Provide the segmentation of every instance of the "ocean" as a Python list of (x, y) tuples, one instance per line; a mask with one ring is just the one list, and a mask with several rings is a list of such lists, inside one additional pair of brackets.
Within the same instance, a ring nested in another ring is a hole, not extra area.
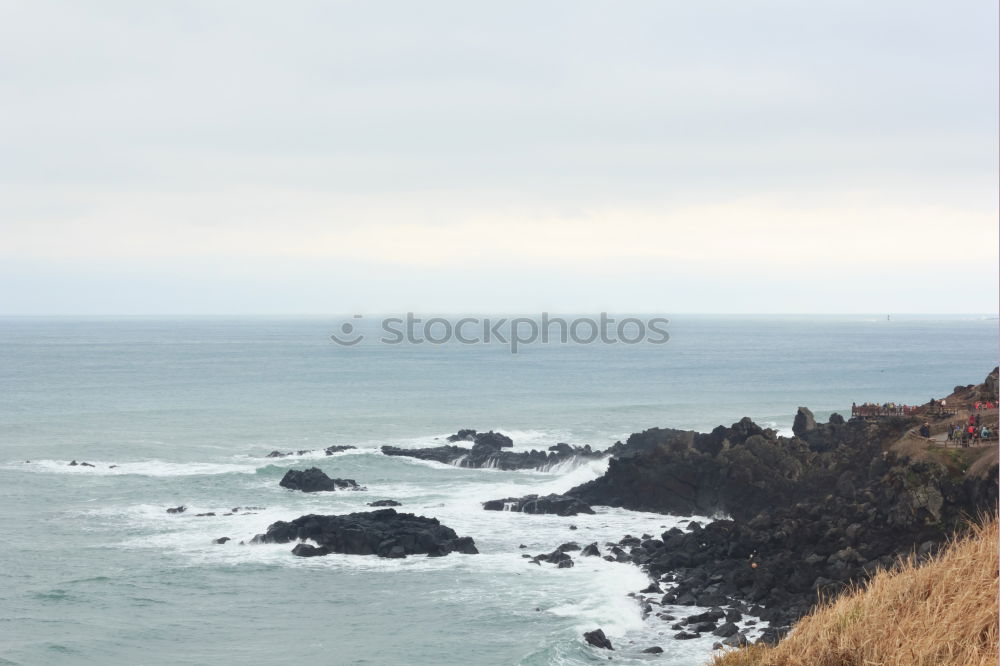
[[(716, 638), (675, 641), (667, 622), (643, 619), (631, 593), (648, 584), (638, 567), (589, 558), (570, 569), (528, 565), (521, 553), (546, 553), (568, 540), (599, 543), (683, 525), (678, 517), (598, 507), (597, 515), (566, 518), (482, 511), (481, 501), (530, 493), (561, 492), (603, 473), (607, 460), (565, 463), (546, 471), (475, 470), (380, 454), (379, 446), (434, 446), (461, 428), (501, 431), (514, 439), (516, 449), (545, 448), (560, 442), (603, 448), (654, 425), (705, 431), (746, 417), (788, 434), (797, 406), (809, 406), (821, 420), (864, 401), (920, 403), (949, 394), (955, 385), (980, 382), (998, 360), (998, 323), (995, 316), (671, 317), (667, 344), (529, 344), (512, 354), (506, 344), (379, 344), (372, 335), (354, 347), (331, 342), (344, 318), (168, 318), (0, 317), (0, 664), (366, 664), (503, 665), (618, 663), (704, 664)], [(433, 517), (475, 540), (481, 554), (390, 560), (369, 556), (293, 557), (289, 545), (239, 545), (275, 522), (310, 513), (348, 513), (387, 497), (404, 503), (398, 510)], [(300, 494), (277, 486), (285, 470), (317, 465), (331, 476), (354, 478), (368, 491)], [(581, 633), (601, 626), (617, 648), (607, 654), (583, 644)], [(267, 452), (322, 449), (333, 444), (358, 447), (329, 457), (320, 452), (278, 459), (265, 458)], [(366, 317), (359, 330), (373, 332), (378, 319)], [(659, 657), (639, 653), (654, 644), (665, 649)], [(169, 516), (165, 508), (184, 504), (188, 512)], [(264, 507), (223, 517), (233, 507)], [(90, 462), (94, 467), (68, 466), (71, 460)]]

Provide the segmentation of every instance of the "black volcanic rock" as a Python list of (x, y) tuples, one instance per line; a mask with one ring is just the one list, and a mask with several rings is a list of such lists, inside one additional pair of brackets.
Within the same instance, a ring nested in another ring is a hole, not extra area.
[(391, 507), (400, 506), (403, 504), (395, 500), (389, 499), (385, 499), (367, 503), (368, 506), (377, 507)]
[(314, 492), (342, 490), (365, 490), (352, 479), (342, 479), (338, 478), (332, 479), (318, 468), (314, 467), (303, 471), (295, 470), (288, 470), (280, 482), (280, 486), (290, 489), (305, 492)]
[[(270, 458), (282, 458), (296, 455), (300, 456), (313, 452), (310, 450), (303, 450), (284, 452), (277, 450), (273, 450), (264, 457)], [(334, 445), (324, 449), (325, 454), (328, 455), (348, 450), (354, 450), (356, 447), (349, 445)]]
[(614, 649), (610, 641), (604, 633), (602, 629), (598, 628), (598, 629), (583, 634), (585, 641), (589, 644), (598, 648), (612, 650)]
[(467, 441), (474, 441), (476, 430), (472, 429), (460, 429), (456, 434), (448, 436), (446, 439), (450, 442)]
[(403, 448), (385, 445), (380, 448), (384, 455), (391, 456), (409, 457), (446, 464), (450, 464), (461, 458), (468, 455), (470, 450), (466, 448), (452, 445), (417, 449)]
[(533, 469), (547, 469), (556, 464), (576, 457), (587, 458), (599, 458), (605, 456), (604, 452), (592, 450), (589, 445), (580, 447), (562, 443), (549, 447), (548, 451), (533, 450), (526, 452), (517, 452), (505, 450), (513, 446), (513, 441), (503, 434), (494, 432), (480, 433), (470, 429), (464, 429), (446, 439), (451, 442), (473, 442), (471, 448), (453, 445), (414, 449), (386, 446), (381, 449), (384, 455), (410, 457), (470, 468), (494, 468), (504, 470)]
[(454, 552), (473, 554), (479, 553), (471, 537), (459, 537), (452, 529), (442, 525), (436, 519), (397, 512), (392, 508), (344, 515), (306, 515), (289, 522), (279, 521), (269, 526), (266, 533), (255, 536), (251, 543), (288, 543), (294, 541), (312, 540), (316, 545), (297, 543), (292, 554), (305, 557), (320, 556), (332, 553), (371, 555), (390, 558), (418, 554), (441, 556)]
[(508, 448), (513, 447), (513, 440), (509, 437), (500, 433), (490, 431), (486, 433), (476, 433), (473, 438), (474, 443), (490, 446), (496, 448)]
[(573, 516), (581, 513), (594, 514), (594, 510), (587, 504), (573, 497), (553, 494), (545, 496), (530, 495), (520, 498), (510, 498), (487, 501), (483, 503), (483, 509), (488, 510), (500, 511), (507, 510), (533, 514), (555, 514), (561, 516)]
[(807, 433), (816, 429), (817, 425), (813, 413), (808, 408), (799, 406), (793, 424), (793, 432), (798, 437), (802, 437)]
[(491, 431), (484, 433), (479, 433), (473, 429), (461, 429), (455, 434), (447, 437), (447, 441), (452, 442), (468, 441), (477, 444), (483, 444), (495, 449), (505, 448), (509, 448), (513, 446), (513, 440), (509, 437), (500, 433)]
[(273, 450), (268, 454), (264, 457), (271, 458), (280, 458), (287, 457), (295, 455), (302, 456), (311, 452), (308, 450), (300, 450), (296, 451), (282, 452), (277, 450)]
[(869, 480), (868, 462), (881, 455), (880, 442), (901, 436), (913, 423), (912, 419), (888, 418), (875, 423), (853, 420), (848, 423), (819, 425), (805, 433), (808, 439), (779, 437), (773, 430), (764, 430), (746, 418), (728, 428), (720, 426), (708, 434), (654, 428), (630, 437), (624, 452), (612, 458), (604, 476), (570, 490), (568, 494), (587, 503), (682, 515), (727, 513), (738, 519), (749, 519), (762, 510), (789, 504), (806, 497), (816, 497), (836, 490), (837, 481), (848, 471), (842, 486), (862, 487)]
[[(592, 504), (668, 513), (729, 514), (733, 520), (717, 520), (704, 526), (689, 522), (689, 532), (667, 529), (659, 539), (626, 537), (604, 559), (639, 564), (657, 581), (666, 576), (675, 585), (662, 598), (663, 604), (731, 607), (728, 612), (715, 608), (674, 627), (688, 630), (677, 638), (689, 638), (693, 632), (717, 631), (726, 646), (745, 644), (747, 639), (732, 626), (747, 612), (771, 625), (762, 642), (777, 642), (791, 624), (811, 610), (819, 595), (829, 599), (912, 553), (919, 559), (928, 557), (972, 517), (997, 510), (998, 466), (994, 458), (983, 454), (974, 464), (961, 463), (953, 456), (920, 455), (913, 457), (897, 453), (899, 440), (920, 422), (912, 417), (844, 418), (834, 413), (827, 423), (817, 423), (807, 408), (798, 410), (794, 438), (782, 437), (745, 419), (727, 428), (721, 426), (707, 434), (657, 428), (630, 436), (625, 444), (616, 444), (605, 476), (567, 492), (566, 497)], [(996, 370), (983, 384), (958, 387), (947, 403), (961, 405), (982, 397), (985, 386), (996, 386)]]

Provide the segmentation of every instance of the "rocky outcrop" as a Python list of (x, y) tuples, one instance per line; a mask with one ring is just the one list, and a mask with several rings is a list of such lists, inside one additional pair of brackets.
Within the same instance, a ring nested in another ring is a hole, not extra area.
[(864, 486), (873, 472), (868, 462), (881, 458), (880, 442), (896, 438), (913, 425), (912, 419), (890, 418), (875, 422), (834, 420), (803, 431), (805, 437), (781, 438), (772, 430), (761, 428), (746, 418), (728, 428), (720, 426), (708, 434), (655, 428), (630, 437), (621, 454), (612, 458), (605, 476), (572, 489), (568, 494), (592, 505), (605, 505), (680, 515), (725, 513), (740, 519), (750, 519), (760, 511), (836, 491), (838, 483), (843, 491)]
[(566, 495), (551, 494), (546, 496), (530, 495), (520, 498), (510, 498), (487, 501), (483, 503), (484, 510), (502, 511), (506, 510), (534, 514), (553, 514), (561, 516), (573, 516), (581, 513), (594, 514), (594, 510), (587, 504), (573, 497)]
[[(271, 458), (281, 458), (293, 456), (302, 456), (313, 452), (313, 450), (303, 450), (283, 452), (278, 450), (273, 450), (264, 457)], [(334, 445), (324, 449), (325, 455), (331, 455), (344, 451), (356, 449), (356, 446), (346, 445)]]
[(592, 450), (589, 445), (578, 447), (563, 443), (550, 447), (548, 451), (513, 452), (505, 449), (513, 445), (511, 439), (500, 433), (477, 433), (473, 430), (460, 430), (457, 434), (449, 437), (449, 441), (474, 441), (471, 448), (453, 445), (414, 449), (386, 446), (381, 447), (383, 455), (408, 457), (471, 468), (492, 468), (504, 470), (533, 469), (546, 469), (556, 464), (575, 457), (588, 458), (602, 457), (605, 453)]
[(440, 524), (437, 519), (396, 512), (392, 508), (344, 515), (306, 515), (289, 522), (279, 521), (269, 526), (266, 533), (255, 536), (250, 543), (284, 543), (309, 540), (317, 544), (298, 543), (293, 550), (293, 554), (304, 557), (319, 556), (336, 553), (379, 556), (389, 558), (400, 558), (412, 555), (443, 556), (453, 552), (472, 554), (478, 553), (472, 537), (460, 537), (450, 528)]
[(601, 628), (583, 634), (585, 641), (592, 646), (603, 649), (612, 650), (614, 649), (610, 641)]
[[(705, 435), (664, 430), (646, 431), (639, 438), (660, 443), (613, 459), (605, 476), (572, 490), (570, 496), (591, 503), (675, 513), (727, 513), (733, 520), (717, 520), (704, 527), (692, 521), (689, 533), (673, 528), (655, 539), (624, 538), (606, 558), (643, 565), (655, 579), (676, 584), (662, 599), (663, 604), (718, 606), (734, 602), (771, 623), (770, 633), (762, 640), (777, 641), (789, 625), (811, 609), (820, 594), (829, 598), (912, 552), (923, 558), (933, 553), (972, 516), (997, 509), (997, 460), (986, 456), (963, 472), (963, 467), (894, 453), (893, 446), (917, 421), (899, 417), (847, 421), (834, 414), (827, 423), (817, 423), (803, 407), (797, 415), (796, 437), (784, 439), (745, 420)], [(738, 633), (724, 638), (740, 642)]]
[(304, 450), (283, 452), (278, 450), (273, 450), (264, 457), (269, 458), (282, 458), (291, 456), (296, 455), (301, 456), (306, 454), (310, 452), (309, 450)]
[(391, 507), (400, 506), (403, 504), (395, 500), (389, 499), (385, 499), (367, 503), (368, 506), (377, 507)]
[(381, 446), (381, 450), (384, 455), (390, 456), (409, 457), (446, 464), (451, 464), (469, 454), (470, 450), (466, 448), (458, 446), (444, 446), (414, 449), (391, 446)]
[(313, 467), (306, 470), (288, 470), (279, 483), (283, 487), (304, 492), (316, 492), (342, 490), (366, 490), (357, 484), (355, 480), (351, 479), (330, 478), (318, 468)]
[(816, 429), (816, 422), (813, 413), (808, 408), (799, 406), (793, 422), (793, 433), (798, 437), (802, 437), (807, 433)]
[(508, 448), (513, 446), (513, 440), (509, 437), (500, 433), (491, 431), (484, 433), (479, 433), (473, 429), (462, 429), (455, 434), (447, 437), (447, 441), (451, 442), (468, 441), (478, 444), (484, 444), (494, 448)]

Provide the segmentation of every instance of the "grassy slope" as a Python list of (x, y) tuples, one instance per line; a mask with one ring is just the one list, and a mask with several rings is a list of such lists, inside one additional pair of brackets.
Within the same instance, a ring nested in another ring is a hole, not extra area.
[(996, 518), (991, 518), (968, 535), (955, 541), (938, 556), (919, 565), (910, 560), (902, 563), (898, 570), (879, 573), (863, 588), (839, 598), (835, 603), (821, 606), (798, 623), (792, 633), (776, 647), (755, 646), (730, 652), (714, 659), (714, 666), (968, 666), (998, 665), (998, 530)]

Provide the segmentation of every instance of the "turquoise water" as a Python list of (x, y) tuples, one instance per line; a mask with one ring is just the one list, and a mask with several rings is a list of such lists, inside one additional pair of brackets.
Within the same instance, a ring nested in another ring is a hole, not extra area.
[[(480, 511), (478, 501), (510, 495), (564, 490), (600, 474), (606, 462), (570, 463), (544, 473), (469, 470), (379, 455), (378, 445), (428, 446), (460, 428), (496, 429), (512, 435), (518, 448), (544, 447), (561, 441), (603, 447), (640, 429), (656, 426), (708, 429), (746, 416), (786, 431), (798, 405), (808, 405), (821, 417), (863, 401), (923, 402), (949, 393), (955, 384), (979, 382), (996, 363), (998, 339), (996, 318), (872, 317), (771, 318), (673, 317), (666, 345), (534, 345), (513, 356), (504, 345), (334, 345), (329, 339), (340, 319), (114, 319), (0, 318), (0, 578), (0, 663), (29, 664), (281, 664), (582, 664), (608, 660), (582, 644), (580, 633), (601, 625), (616, 644), (615, 663), (650, 663), (638, 650), (656, 644), (667, 650), (655, 663), (696, 664), (707, 660), (712, 639), (675, 642), (667, 625), (643, 621), (628, 593), (646, 585), (635, 567), (598, 561), (563, 570), (525, 565), (520, 553), (548, 551), (564, 541), (605, 541), (675, 525), (675, 518), (610, 509), (572, 519)], [(288, 546), (239, 546), (274, 521), (312, 512), (341, 513), (382, 497), (401, 500), (404, 510), (434, 517), (477, 541), (481, 555), (398, 560), (345, 556), (306, 559), (291, 557)], [(313, 465), (368, 486), (368, 493), (295, 494), (276, 486), (285, 469)], [(336, 444), (355, 444), (357, 452), (272, 460), (261, 457), (271, 450), (317, 449)], [(267, 507), (252, 514), (195, 518), (193, 514), (238, 506)], [(189, 513), (168, 517), (164, 508), (186, 503)], [(95, 468), (68, 467), (69, 459), (91, 461)], [(223, 546), (211, 542), (222, 535), (235, 540)]]

